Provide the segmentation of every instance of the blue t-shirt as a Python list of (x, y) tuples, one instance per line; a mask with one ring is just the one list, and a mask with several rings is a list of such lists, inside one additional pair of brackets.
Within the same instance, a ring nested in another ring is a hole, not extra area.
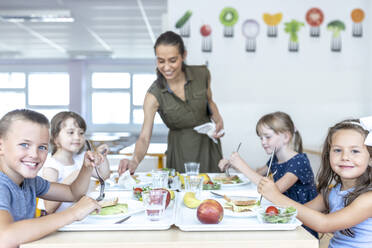
[(14, 221), (16, 221), (33, 218), (35, 214), (36, 204), (36, 197), (43, 195), (47, 193), (50, 187), (50, 182), (38, 176), (35, 178), (25, 178), (21, 186), (18, 185), (11, 180), (8, 176), (1, 172), (0, 173), (0, 210), (5, 210), (9, 212), (12, 216)]
[(299, 153), (286, 162), (279, 164), (276, 156), (274, 157), (271, 168), (271, 173), (276, 173), (274, 176), (274, 181), (276, 182), (281, 178), (288, 172), (289, 172), (297, 176), (298, 179), (296, 183), (285, 192), (283, 193), (293, 200), (302, 204), (312, 200), (317, 196), (317, 194), (313, 171), (310, 165), (310, 162), (305, 153)]
[[(335, 232), (333, 237), (330, 241), (329, 247), (332, 248), (368, 248), (372, 247), (372, 218), (369, 218), (364, 221), (352, 227), (351, 229), (354, 233), (354, 238), (344, 235), (339, 231)], [(344, 208), (344, 197), (350, 192), (355, 188), (352, 188), (344, 191), (340, 191), (341, 187), (341, 184), (338, 184), (334, 187), (333, 187), (329, 195), (330, 213), (335, 212), (343, 208)]]

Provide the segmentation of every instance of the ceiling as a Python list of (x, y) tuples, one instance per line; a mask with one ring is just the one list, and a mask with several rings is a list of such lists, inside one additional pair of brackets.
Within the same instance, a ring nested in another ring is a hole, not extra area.
[(69, 10), (75, 21), (66, 23), (46, 22), (8, 22), (0, 19), (0, 59), (15, 58), (22, 58), (26, 59), (35, 58), (66, 58), (103, 57), (110, 56), (114, 58), (153, 58), (153, 40), (163, 31), (165, 16), (167, 12), (167, 0), (0, 0), (0, 13), (12, 12), (23, 10), (32, 11), (47, 10), (51, 12), (58, 10)]

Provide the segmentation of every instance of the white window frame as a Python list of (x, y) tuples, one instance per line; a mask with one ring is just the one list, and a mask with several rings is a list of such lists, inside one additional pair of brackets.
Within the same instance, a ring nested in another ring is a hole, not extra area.
[[(153, 60), (131, 60), (129, 61), (121, 61), (121, 63), (115, 64), (89, 64), (87, 67), (87, 75), (86, 82), (87, 80), (86, 94), (85, 96), (87, 105), (86, 114), (86, 120), (89, 131), (94, 132), (128, 132), (134, 134), (140, 134), (142, 123), (138, 124), (133, 122), (133, 110), (143, 108), (143, 106), (133, 105), (133, 74), (154, 74), (156, 67)], [(92, 92), (128, 92), (130, 95), (130, 120), (129, 124), (94, 124), (92, 121)], [(92, 89), (92, 75), (97, 72), (106, 73), (130, 73), (130, 87), (126, 89)], [(168, 128), (163, 124), (154, 124), (153, 129), (153, 135), (164, 135), (168, 132)]]

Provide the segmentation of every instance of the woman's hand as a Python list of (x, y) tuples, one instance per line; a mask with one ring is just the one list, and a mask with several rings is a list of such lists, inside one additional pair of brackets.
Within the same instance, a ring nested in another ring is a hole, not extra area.
[(103, 163), (104, 161), (104, 156), (96, 151), (95, 152), (91, 151), (87, 151), (85, 154), (84, 159), (84, 164), (82, 164), (86, 167), (95, 167)]
[(125, 172), (125, 171), (129, 170), (131, 174), (135, 174), (134, 173), (138, 165), (135, 161), (126, 159), (122, 159), (119, 164), (118, 170), (119, 176)]
[(281, 193), (274, 182), (268, 178), (267, 177), (263, 177), (260, 181), (257, 188), (258, 192), (261, 194), (268, 200), (275, 203), (275, 200), (279, 195), (280, 197)]
[(71, 209), (73, 212), (75, 221), (79, 221), (82, 220), (88, 215), (95, 210), (98, 211), (101, 209), (100, 204), (99, 206), (98, 202), (91, 198), (86, 196), (83, 196), (80, 200), (71, 207)]
[(224, 158), (220, 160), (218, 166), (221, 171), (225, 171), (226, 167), (229, 163), (230, 162), (226, 159)]
[(219, 138), (223, 137), (225, 133), (223, 129), (224, 129), (224, 127), (222, 119), (220, 120), (222, 121), (215, 122), (216, 128), (215, 132), (213, 133), (213, 137), (217, 139), (218, 138)]

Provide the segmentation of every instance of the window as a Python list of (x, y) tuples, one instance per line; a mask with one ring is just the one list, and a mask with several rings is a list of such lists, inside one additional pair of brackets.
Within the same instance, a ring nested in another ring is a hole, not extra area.
[[(156, 78), (156, 74), (152, 72), (150, 73), (138, 72), (135, 70), (130, 70), (122, 72), (100, 72), (96, 70), (91, 72), (91, 91), (90, 95), (91, 117), (91, 129), (96, 130), (110, 129), (108, 130), (139, 132), (143, 122), (143, 103), (147, 91)], [(164, 125), (159, 115), (156, 113), (154, 124), (154, 130), (159, 127), (164, 129)]]
[(59, 73), (13, 72), (0, 72), (0, 117), (12, 110), (22, 108), (26, 108), (38, 111), (44, 114), (50, 119), (58, 112), (69, 109), (69, 76), (67, 72)]

